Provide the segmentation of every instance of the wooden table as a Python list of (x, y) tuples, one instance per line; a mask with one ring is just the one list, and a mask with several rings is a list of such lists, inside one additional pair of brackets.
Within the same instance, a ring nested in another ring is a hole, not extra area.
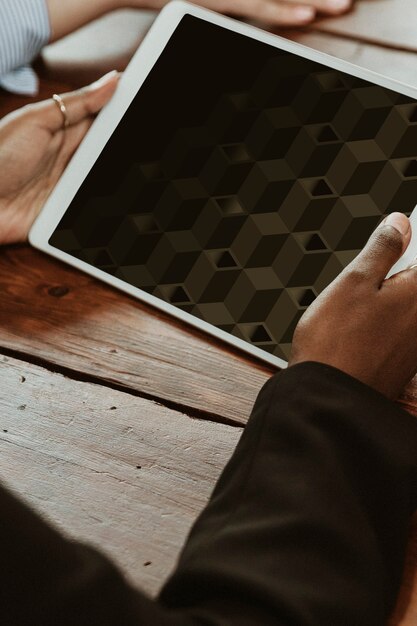
[[(236, 445), (259, 388), (273, 372), (268, 368), (75, 270), (23, 245), (0, 250), (0, 359), (2, 366), (2, 391), (0, 399), (0, 478), (67, 533), (96, 545), (113, 557), (133, 582), (155, 595), (172, 567), (189, 528), (206, 501), (217, 478)], [(414, 0), (362, 0), (352, 14), (338, 20), (322, 20), (309, 30), (283, 33), (288, 37), (412, 84), (417, 84), (417, 8)], [(40, 99), (70, 89), (115, 67), (122, 69), (154, 17), (150, 14), (122, 10), (46, 49), (40, 67), (42, 78)], [(411, 537), (403, 586), (391, 626), (409, 626), (417, 624), (417, 520)], [(29, 100), (0, 93), (0, 117)], [(411, 384), (401, 401), (417, 414), (417, 385)]]

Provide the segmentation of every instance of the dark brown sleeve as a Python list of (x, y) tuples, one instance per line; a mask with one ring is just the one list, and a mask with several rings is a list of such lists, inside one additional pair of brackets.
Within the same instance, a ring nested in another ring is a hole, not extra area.
[(274, 376), (262, 389), (243, 435), (208, 504), (193, 527), (174, 572), (155, 603), (128, 586), (113, 565), (95, 551), (66, 541), (4, 490), (0, 496), (2, 551), (2, 566), (0, 576), (2, 622), (11, 626), (46, 625), (185, 626), (383, 626), (393, 606), (401, 578), (410, 516), (417, 504), (417, 421), (383, 396), (335, 369), (315, 363), (299, 364)]

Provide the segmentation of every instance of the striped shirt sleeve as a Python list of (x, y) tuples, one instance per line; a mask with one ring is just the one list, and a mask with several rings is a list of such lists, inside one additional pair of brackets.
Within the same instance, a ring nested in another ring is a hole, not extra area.
[(37, 94), (38, 82), (37, 78), (30, 66), (30, 62), (37, 56), (41, 49), (48, 41), (50, 37), (50, 28), (48, 12), (45, 0), (0, 0), (0, 86), (10, 91), (23, 94), (33, 95)]

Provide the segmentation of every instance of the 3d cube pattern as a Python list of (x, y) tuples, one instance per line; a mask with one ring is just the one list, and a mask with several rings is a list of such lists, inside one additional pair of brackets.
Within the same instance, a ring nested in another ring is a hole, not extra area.
[(208, 116), (198, 126), (174, 128), (157, 160), (133, 163), (124, 176), (123, 184), (107, 195), (93, 197), (80, 209), (71, 211), (52, 236), (51, 244), (283, 359), (288, 357), (294, 329), (304, 310), (338, 273), (354, 258), (383, 216), (395, 210), (410, 214), (417, 201), (417, 104), (409, 98), (319, 65), (307, 74), (300, 58), (281, 55), (270, 61), (246, 92), (222, 94)]

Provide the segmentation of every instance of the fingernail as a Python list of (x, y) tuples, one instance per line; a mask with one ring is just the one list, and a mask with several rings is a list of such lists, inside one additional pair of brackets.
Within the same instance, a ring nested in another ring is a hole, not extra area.
[(403, 213), (394, 212), (387, 216), (383, 222), (383, 224), (391, 226), (395, 228), (404, 236), (407, 234), (410, 228), (410, 223), (407, 217)]
[(337, 10), (341, 10), (346, 9), (351, 5), (351, 0), (328, 0), (328, 6), (333, 9)]
[(312, 20), (315, 16), (315, 9), (312, 7), (304, 6), (306, 7), (297, 7), (294, 11), (295, 18), (301, 21), (308, 21)]
[(112, 70), (90, 85), (90, 89), (93, 90), (97, 89), (101, 87), (108, 82), (116, 75), (118, 74), (118, 70)]

